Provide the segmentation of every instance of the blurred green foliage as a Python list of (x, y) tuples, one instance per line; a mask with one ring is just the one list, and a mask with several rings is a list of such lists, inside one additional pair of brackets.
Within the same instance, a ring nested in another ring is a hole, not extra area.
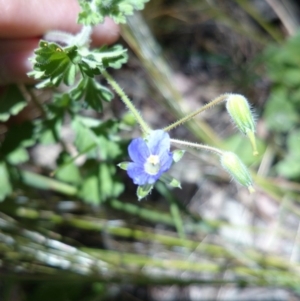
[(282, 176), (291, 179), (300, 179), (300, 121), (300, 57), (299, 53), (300, 45), (300, 32), (298, 34), (288, 39), (283, 46), (272, 46), (268, 47), (264, 55), (268, 74), (273, 83), (270, 91), (270, 95), (265, 107), (264, 117), (268, 126), (274, 133), (274, 139), (279, 148), (281, 148), (285, 154), (284, 157), (279, 156), (279, 160), (275, 167), (276, 172)]
[[(36, 64), (41, 73), (36, 73), (37, 78), (44, 79), (45, 74), (51, 77), (39, 86), (55, 86), (61, 82), (76, 85), (55, 91), (46, 99), (30, 86), (23, 90), (14, 85), (6, 89), (0, 100), (0, 121), (5, 123), (6, 131), (1, 133), (0, 160), (0, 301), (19, 300), (25, 301), (52, 300), (62, 301), (130, 300), (137, 299), (136, 289), (150, 291), (150, 287), (168, 285), (175, 287), (194, 286), (216, 287), (218, 295), (224, 287), (227, 291), (234, 286), (238, 292), (248, 287), (280, 287), (299, 294), (299, 267), (297, 259), (291, 259), (290, 245), (295, 253), (299, 247), (296, 221), (290, 228), (289, 222), (293, 216), (298, 222), (300, 215), (298, 204), (293, 200), (299, 201), (299, 188), (286, 189), (267, 178), (257, 179), (256, 185), (263, 195), (259, 201), (240, 198), (245, 205), (241, 219), (245, 218), (249, 208), (259, 223), (239, 226), (226, 219), (209, 218), (202, 214), (203, 203), (195, 205), (199, 201), (209, 202), (206, 186), (211, 190), (209, 180), (197, 179), (197, 189), (201, 186), (203, 196), (190, 197), (185, 189), (182, 198), (159, 182), (149, 201), (138, 203), (132, 193), (121, 195), (122, 191), (131, 188), (120, 176), (125, 172), (117, 173), (117, 164), (124, 159), (128, 133), (136, 123), (130, 112), (120, 120), (115, 118), (107, 105), (114, 95), (99, 78), (94, 79), (102, 67), (119, 68), (126, 60), (124, 49), (118, 46), (82, 54), (77, 46), (64, 49), (50, 44), (44, 45)], [(274, 46), (265, 57), (269, 67), (269, 75), (274, 82), (265, 112), (265, 119), (274, 133), (274, 140), (279, 146), (277, 172), (289, 178), (299, 178), (299, 90), (299, 38), (295, 37), (282, 47)], [(178, 104), (183, 100), (176, 90), (166, 62), (156, 49), (156, 44), (144, 27), (133, 25), (136, 34), (144, 34), (132, 41), (132, 48), (138, 53), (144, 68), (154, 81), (163, 100), (160, 104), (179, 119), (182, 111)], [(247, 165), (258, 166), (266, 154), (266, 141), (258, 140), (259, 157), (253, 157), (251, 146), (241, 135), (233, 135), (224, 142), (216, 139), (206, 123), (197, 122), (188, 125), (188, 134), (207, 143), (218, 141), (225, 149), (236, 152)], [(165, 1), (166, 9), (153, 11), (183, 21), (191, 18), (180, 18), (188, 13), (194, 14), (198, 23), (198, 13), (205, 17), (199, 23), (206, 22), (209, 15), (209, 25), (214, 19), (233, 20), (232, 14), (223, 14), (213, 1), (182, 1), (177, 11), (175, 1)], [(50, 147), (59, 145), (59, 151), (53, 167), (46, 167), (36, 162), (33, 150), (38, 146)], [(124, 20), (123, 12), (132, 12), (132, 7), (142, 7), (145, 1), (126, 1), (120, 1), (108, 0), (116, 9), (112, 13), (118, 22)], [(38, 116), (21, 123), (13, 121), (15, 114), (32, 106), (39, 112)], [(283, 208), (264, 217), (265, 212), (258, 206), (271, 196), (271, 204)], [(217, 201), (223, 197), (231, 202), (232, 194), (222, 187), (216, 192), (213, 185), (210, 194), (216, 193)], [(258, 241), (257, 245), (243, 245), (238, 239), (244, 235)], [(82, 23), (95, 21), (95, 15), (81, 14)], [(174, 43), (187, 49), (174, 28)], [(276, 242), (265, 249), (256, 246), (268, 240)], [(234, 20), (233, 31), (248, 25)], [(213, 169), (204, 167), (203, 172), (215, 177)], [(276, 247), (281, 244), (289, 251), (283, 254)], [(231, 229), (233, 235), (230, 239), (221, 234)], [(71, 129), (71, 138), (64, 135), (65, 128)], [(250, 81), (239, 78), (240, 82), (247, 86)], [(245, 64), (245, 76), (252, 77)], [(266, 40), (259, 31), (257, 40)], [(232, 64), (227, 62), (226, 77)], [(223, 174), (216, 178), (223, 183)], [(228, 46), (226, 51), (237, 54)], [(248, 37), (250, 31), (240, 31)], [(54, 61), (62, 63), (58, 69)], [(288, 155), (282, 154), (285, 147)], [(205, 42), (213, 40), (201, 38)], [(201, 159), (196, 155), (193, 160)]]

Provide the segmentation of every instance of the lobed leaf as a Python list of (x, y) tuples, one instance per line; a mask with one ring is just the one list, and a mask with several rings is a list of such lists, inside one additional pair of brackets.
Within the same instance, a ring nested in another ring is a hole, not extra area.
[(87, 156), (90, 158), (101, 158), (105, 160), (110, 159), (114, 159), (122, 153), (121, 148), (119, 141), (114, 141), (113, 134), (117, 130), (118, 124), (111, 120), (101, 123), (94, 119), (81, 117), (77, 116), (72, 122), (72, 126), (75, 131), (75, 145), (80, 153), (86, 152)]
[(89, 2), (84, 0), (80, 0), (81, 11), (79, 15), (77, 22), (86, 25), (95, 25), (104, 21), (104, 17), (109, 17), (113, 19), (117, 23), (126, 23), (126, 16), (133, 14), (134, 10), (140, 10), (144, 8), (145, 3), (150, 0), (96, 0)]
[[(116, 68), (120, 68), (123, 64), (127, 62), (127, 56), (126, 49), (119, 45), (114, 46), (109, 48), (105, 46), (98, 49), (90, 50), (85, 48), (79, 49), (75, 46), (67, 47), (62, 47), (54, 43), (49, 43), (45, 41), (40, 41), (39, 48), (35, 51), (35, 55), (32, 59), (34, 71), (28, 73), (29, 76), (43, 81), (37, 85), (37, 88), (42, 88), (54, 86), (58, 86), (62, 82), (69, 86), (74, 85), (76, 76), (80, 70), (82, 77), (87, 76), (91, 78), (100, 74), (102, 70), (108, 67)], [(92, 86), (93, 90), (100, 91), (101, 95), (100, 98), (107, 101), (108, 98), (111, 98), (111, 93), (106, 89), (90, 81), (84, 81), (79, 88), (83, 88), (87, 86)], [(95, 99), (94, 97), (91, 106), (99, 111), (99, 104), (95, 104)]]
[(79, 65), (81, 72), (91, 77), (95, 75), (100, 74), (101, 70), (109, 67), (117, 69), (121, 67), (125, 63), (126, 63), (128, 58), (127, 54), (127, 50), (120, 45), (116, 45), (109, 48), (106, 46), (100, 47), (102, 48), (92, 50), (86, 53), (82, 53), (82, 60)]
[(72, 184), (79, 185), (82, 181), (82, 180), (79, 169), (75, 164), (74, 161), (68, 153), (64, 152), (62, 152), (59, 156), (57, 160), (58, 168), (56, 172), (55, 173), (56, 178), (64, 182), (70, 183)]
[(102, 101), (106, 101), (106, 102), (110, 101), (113, 97), (113, 93), (107, 88), (102, 85), (92, 78), (87, 77), (82, 79), (81, 80), (78, 84), (70, 93), (71, 97), (75, 100), (79, 100), (83, 99), (88, 106), (97, 111), (102, 111)]
[(80, 56), (78, 55), (78, 51), (77, 46), (66, 47), (62, 48), (62, 47), (55, 43), (49, 43), (42, 40), (39, 44), (39, 48), (35, 50), (35, 55), (32, 59), (34, 71), (30, 72), (28, 75), (36, 79), (42, 79), (46, 80), (45, 86), (58, 86), (62, 82), (69, 86), (74, 84), (76, 73), (79, 71), (78, 64), (80, 61)]
[(118, 197), (123, 190), (125, 186), (115, 177), (116, 170), (115, 166), (102, 162), (100, 163), (94, 160), (90, 159), (84, 164), (83, 169), (83, 180), (79, 190), (79, 195), (87, 202), (92, 204), (97, 205), (105, 201), (110, 198)]

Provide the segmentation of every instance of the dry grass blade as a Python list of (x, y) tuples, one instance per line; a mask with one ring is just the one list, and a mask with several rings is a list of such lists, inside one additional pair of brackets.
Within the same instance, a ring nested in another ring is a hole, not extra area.
[(300, 13), (299, 9), (295, 4), (293, 0), (266, 0), (266, 1), (272, 8), (276, 13), (285, 27), (289, 35), (293, 35), (299, 30), (300, 24)]

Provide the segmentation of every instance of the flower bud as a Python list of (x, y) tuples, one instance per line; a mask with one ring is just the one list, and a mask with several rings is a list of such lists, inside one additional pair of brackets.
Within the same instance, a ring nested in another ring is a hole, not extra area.
[(131, 162), (122, 162), (118, 164), (117, 165), (117, 166), (124, 170), (127, 170), (128, 166), (128, 164)]
[(150, 193), (153, 188), (153, 185), (147, 184), (146, 185), (140, 186), (138, 186), (137, 192), (137, 196), (139, 201), (144, 198)]
[(233, 121), (241, 132), (248, 136), (249, 139), (253, 148), (253, 155), (257, 155), (258, 153), (255, 138), (255, 122), (249, 105), (247, 100), (244, 96), (237, 94), (229, 94), (226, 104), (226, 108), (231, 117)]
[(254, 192), (254, 187), (253, 189), (252, 182), (253, 182), (249, 171), (245, 165), (242, 162), (237, 155), (232, 152), (224, 152), (221, 156), (220, 161), (222, 166), (237, 182), (246, 187), (247, 187), (250, 192), (250, 193)]

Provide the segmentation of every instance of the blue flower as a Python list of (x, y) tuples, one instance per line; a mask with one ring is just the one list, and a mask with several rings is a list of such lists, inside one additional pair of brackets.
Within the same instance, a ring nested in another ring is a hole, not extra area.
[(148, 135), (145, 140), (141, 138), (133, 139), (128, 148), (129, 156), (133, 162), (130, 162), (127, 167), (127, 172), (129, 176), (133, 181), (137, 185), (141, 186), (149, 184), (154, 184), (160, 177), (163, 173), (170, 169), (173, 159), (173, 155), (170, 151), (170, 138), (168, 134), (162, 130), (155, 130)]

